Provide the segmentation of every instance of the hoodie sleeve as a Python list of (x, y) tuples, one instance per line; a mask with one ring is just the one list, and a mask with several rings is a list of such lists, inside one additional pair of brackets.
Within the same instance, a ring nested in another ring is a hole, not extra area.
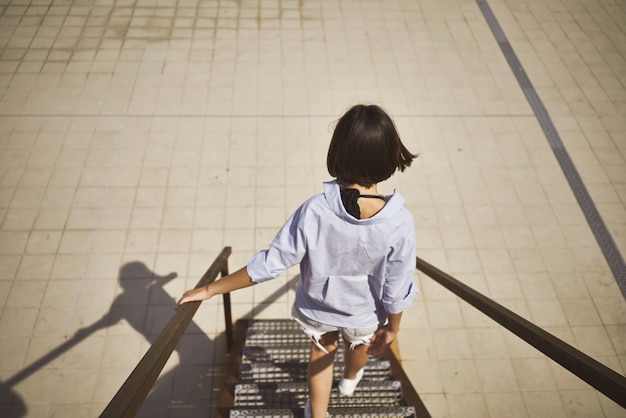
[(413, 279), (415, 268), (416, 258), (415, 237), (414, 226), (412, 217), (409, 212), (406, 222), (396, 230), (395, 238), (392, 243), (390, 249), (387, 259), (387, 265), (385, 281), (383, 287), (383, 295), (382, 302), (386, 312), (390, 314), (400, 313), (410, 305), (418, 291), (418, 288)]
[(288, 268), (300, 262), (305, 255), (306, 249), (305, 235), (303, 230), (305, 209), (304, 204), (295, 212), (291, 216), (281, 228), (275, 237), (269, 248), (258, 252), (252, 256), (247, 265), (247, 271), (249, 276), (253, 282), (259, 283), (276, 278)]

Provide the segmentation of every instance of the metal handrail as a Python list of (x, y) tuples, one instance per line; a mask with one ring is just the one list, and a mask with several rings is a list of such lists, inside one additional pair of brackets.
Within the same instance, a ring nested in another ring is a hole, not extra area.
[[(416, 256), (416, 268), (427, 275), (471, 305), (555, 361), (621, 406), (626, 408), (626, 378), (580, 351), (449, 275)], [(199, 307), (201, 302), (197, 301), (181, 305), (100, 416), (106, 418), (133, 417), (137, 413)], [(214, 281), (219, 273), (223, 276), (228, 274), (228, 258), (232, 251), (230, 246), (224, 248), (197, 284), (196, 288), (205, 286)], [(230, 352), (233, 344), (233, 328), (229, 294), (223, 294), (225, 325), (228, 352)]]
[[(187, 328), (200, 305), (201, 301), (197, 301), (184, 304), (180, 306), (149, 349), (110, 402), (101, 415), (107, 418), (134, 417), (140, 408), (169, 358)], [(228, 275), (228, 265), (227, 260), (231, 252), (231, 247), (225, 247), (218, 256), (197, 284), (196, 288), (205, 286), (214, 281), (219, 273), (223, 276)], [(233, 334), (229, 295), (224, 295), (224, 305), (228, 351), (232, 345)]]
[(626, 408), (626, 378), (551, 334), (540, 328), (494, 301), (471, 288), (446, 273), (417, 257), (415, 262), (418, 269), (501, 325), (555, 361), (621, 406)]

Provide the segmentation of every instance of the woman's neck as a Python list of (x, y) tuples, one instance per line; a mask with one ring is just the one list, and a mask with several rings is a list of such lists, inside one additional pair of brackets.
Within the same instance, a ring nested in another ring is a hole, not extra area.
[(370, 187), (365, 187), (357, 184), (354, 184), (350, 185), (346, 185), (342, 188), (349, 188), (358, 190), (362, 195), (378, 195), (377, 184), (375, 184)]
[[(365, 219), (370, 218), (377, 214), (386, 204), (386, 200), (382, 199), (362, 198), (358, 198), (357, 203), (359, 207), (360, 214), (359, 219)], [(370, 187), (366, 187), (356, 184), (347, 185), (343, 188), (357, 189), (361, 196), (379, 196), (376, 183)]]

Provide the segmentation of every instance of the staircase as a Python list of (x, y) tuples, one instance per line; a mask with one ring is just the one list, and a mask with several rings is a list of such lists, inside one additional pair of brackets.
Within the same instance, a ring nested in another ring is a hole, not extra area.
[[(232, 353), (230, 373), (227, 377), (218, 410), (221, 417), (238, 418), (287, 418), (304, 416), (303, 408), (308, 398), (307, 377), (306, 372), (309, 353), (311, 343), (295, 322), (288, 320), (254, 320), (238, 322), (240, 343), (236, 342)], [(364, 376), (352, 397), (341, 396), (335, 387), (330, 394), (329, 417), (357, 418), (362, 417), (409, 418), (430, 417), (392, 353), (379, 358), (371, 357), (366, 367)], [(341, 378), (343, 359), (343, 344), (339, 345), (334, 372), (336, 385)], [(407, 395), (412, 401), (407, 401)]]

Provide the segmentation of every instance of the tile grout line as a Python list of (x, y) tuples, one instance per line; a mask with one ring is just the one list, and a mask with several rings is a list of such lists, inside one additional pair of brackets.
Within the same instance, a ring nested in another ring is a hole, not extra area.
[(476, 0), (479, 7), (500, 48), (526, 97), (563, 172), (587, 221), (623, 295), (626, 300), (626, 264), (603, 220), (586, 187), (564, 145), (547, 111), (497, 20), (486, 0)]

